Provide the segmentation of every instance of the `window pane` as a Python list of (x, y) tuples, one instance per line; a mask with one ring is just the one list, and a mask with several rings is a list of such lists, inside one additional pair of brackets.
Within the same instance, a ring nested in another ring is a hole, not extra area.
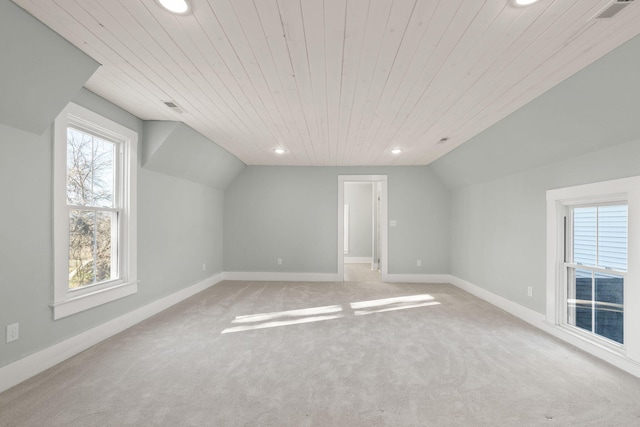
[(115, 213), (107, 212), (96, 212), (96, 247), (95, 251), (96, 263), (96, 282), (101, 282), (118, 278), (115, 267), (116, 257), (112, 250), (112, 241), (118, 238), (114, 234), (116, 222)]
[(577, 208), (573, 209), (573, 219), (574, 225), (573, 234), (573, 244), (574, 263), (593, 266), (596, 266), (597, 225), (597, 207), (585, 207), (583, 208)]
[(587, 270), (571, 269), (574, 273), (569, 275), (571, 279), (568, 284), (568, 297), (567, 301), (568, 317), (568, 323), (572, 325), (586, 330), (592, 333), (593, 317), (593, 307), (592, 303), (593, 299), (592, 272)]
[(598, 266), (602, 268), (614, 269), (623, 271), (627, 270), (627, 205), (617, 205), (615, 206), (602, 206), (598, 208)]
[(615, 275), (595, 273), (595, 311), (594, 315), (595, 321), (595, 333), (622, 344), (623, 342), (623, 295), (624, 281), (623, 277)]
[(93, 249), (95, 222), (94, 212), (71, 211), (69, 217), (69, 288), (75, 288), (94, 283), (93, 264)]
[(69, 227), (69, 288), (73, 289), (117, 278), (117, 269), (115, 263), (115, 256), (113, 256), (112, 245), (117, 214), (109, 212), (100, 212), (76, 210), (71, 210), (69, 216), (70, 222)]
[(88, 135), (71, 128), (67, 128), (67, 200), (68, 204), (81, 205), (88, 205), (87, 201), (91, 199), (91, 183), (90, 179), (91, 161), (91, 153), (92, 137)]
[(67, 128), (67, 203), (71, 205), (105, 207), (114, 207), (115, 198), (114, 194), (115, 188), (114, 184), (116, 147), (115, 143), (104, 140), (73, 128)]

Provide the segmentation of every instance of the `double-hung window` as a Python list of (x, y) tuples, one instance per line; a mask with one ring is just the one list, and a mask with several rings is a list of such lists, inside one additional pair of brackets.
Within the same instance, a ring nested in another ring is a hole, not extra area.
[(75, 104), (69, 104), (56, 120), (54, 142), (54, 319), (64, 317), (136, 292), (136, 207), (135, 198), (137, 159), (137, 133), (129, 129)]
[(619, 344), (624, 344), (624, 293), (625, 275), (627, 271), (627, 234), (628, 210), (626, 202), (612, 202), (614, 203), (567, 207), (566, 212), (565, 266), (566, 296), (563, 301), (566, 306), (566, 323), (596, 336), (605, 338)]
[(640, 195), (640, 177), (626, 178), (555, 189), (547, 191), (547, 272), (546, 319), (548, 324), (556, 326), (551, 331), (557, 336), (630, 372), (640, 372), (640, 310), (635, 309), (640, 298)]

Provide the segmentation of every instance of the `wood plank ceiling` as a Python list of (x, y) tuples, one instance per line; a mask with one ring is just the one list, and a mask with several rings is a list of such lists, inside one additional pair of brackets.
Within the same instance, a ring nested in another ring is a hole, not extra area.
[[(182, 17), (168, 13), (154, 0), (13, 0), (17, 4), (102, 64), (85, 87), (144, 120), (181, 120), (250, 165), (421, 165), (430, 163), (631, 38), (640, 33), (640, 1), (633, 2), (611, 20), (593, 20), (612, 0), (543, 0), (529, 7), (514, 7), (509, 0), (189, 0), (193, 10)], [(185, 111), (181, 115), (167, 107), (162, 101), (173, 101)], [(282, 156), (273, 152), (277, 146), (287, 150)], [(391, 148), (402, 148), (401, 155), (391, 155)]]

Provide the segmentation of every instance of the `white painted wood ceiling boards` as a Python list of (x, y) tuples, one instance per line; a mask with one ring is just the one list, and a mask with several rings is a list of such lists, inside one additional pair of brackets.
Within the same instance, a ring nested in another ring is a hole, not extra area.
[[(636, 1), (611, 20), (593, 20), (612, 0), (542, 0), (530, 7), (514, 7), (509, 0), (193, 0), (191, 13), (173, 16), (152, 0), (17, 0), (13, 1), (102, 64), (85, 87), (145, 120), (180, 120), (250, 165), (423, 165), (431, 162), (465, 142), (573, 74), (640, 33), (640, 1)], [(184, 111), (181, 115), (167, 107), (162, 101), (175, 101)], [(285, 148), (286, 155), (273, 155), (276, 147)], [(402, 147), (402, 155), (393, 156), (389, 150)], [(450, 138), (446, 143), (437, 144), (444, 137)]]

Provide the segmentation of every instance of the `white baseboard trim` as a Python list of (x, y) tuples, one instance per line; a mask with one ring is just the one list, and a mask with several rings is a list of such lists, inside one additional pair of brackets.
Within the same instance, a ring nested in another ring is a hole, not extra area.
[(344, 264), (351, 263), (366, 263), (370, 264), (372, 261), (372, 257), (346, 257), (345, 255), (344, 260)]
[(381, 277), (383, 282), (404, 283), (451, 283), (451, 276), (448, 274), (387, 274)]
[(284, 272), (224, 272), (224, 280), (262, 281), (290, 281), (313, 282), (328, 282), (343, 281), (343, 277), (342, 277), (336, 273), (306, 273)]
[(219, 273), (198, 283), (155, 301), (133, 311), (74, 336), (54, 345), (4, 366), (0, 367), (0, 393), (12, 387), (99, 343), (184, 300), (222, 281), (224, 277), (223, 273)]
[(478, 286), (450, 274), (450, 279), (449, 283), (509, 313), (534, 326), (540, 327), (541, 322), (545, 321), (545, 316), (535, 311), (507, 299)]
[(497, 295), (478, 286), (450, 274), (450, 279), (449, 283), (501, 309), (555, 337), (606, 362), (635, 376), (640, 378), (640, 364), (617, 351), (613, 351), (604, 345), (597, 345), (562, 327), (547, 322), (544, 315)]

